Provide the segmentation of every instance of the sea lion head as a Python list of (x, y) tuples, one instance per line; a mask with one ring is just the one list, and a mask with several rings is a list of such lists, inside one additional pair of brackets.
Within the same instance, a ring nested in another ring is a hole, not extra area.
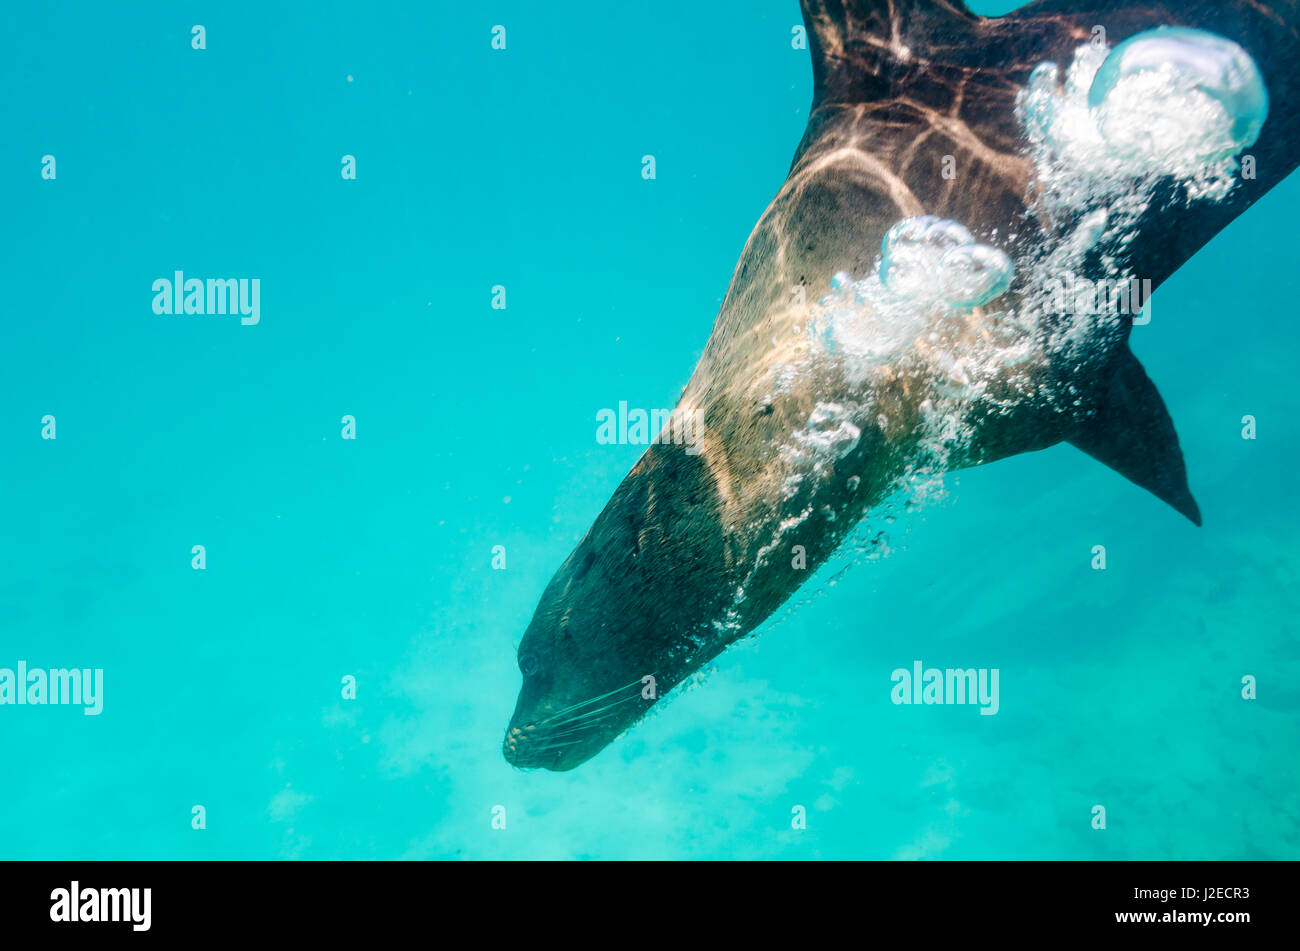
[(589, 759), (641, 716), (654, 699), (642, 697), (654, 660), (645, 649), (644, 621), (611, 610), (600, 589), (606, 585), (596, 545), (588, 535), (550, 583), (520, 643), (517, 660), (523, 683), (503, 742), (503, 755), (511, 764), (523, 768), (570, 769)]
[(651, 446), (547, 586), (520, 643), (517, 658), (523, 684), (502, 745), (506, 760), (517, 767), (568, 770), (591, 758), (646, 713), (656, 700), (719, 648), (700, 630), (699, 619), (717, 614), (720, 581), (728, 567), (719, 516), (716, 482), (703, 458), (675, 446)]

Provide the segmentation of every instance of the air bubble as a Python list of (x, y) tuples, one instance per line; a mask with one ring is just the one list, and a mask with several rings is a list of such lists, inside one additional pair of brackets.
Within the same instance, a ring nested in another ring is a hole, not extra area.
[(878, 270), (880, 279), (892, 293), (924, 303), (938, 301), (952, 307), (969, 308), (982, 305), (1006, 292), (1015, 274), (1010, 257), (997, 248), (977, 242), (968, 229), (954, 221), (927, 215), (901, 220), (888, 231), (882, 243), (882, 255)]
[(1143, 159), (1169, 149), (1206, 164), (1229, 158), (1255, 143), (1268, 113), (1269, 101), (1264, 81), (1254, 60), (1241, 46), (1217, 34), (1190, 28), (1164, 26), (1138, 33), (1116, 46), (1098, 69), (1089, 90), (1088, 103), (1097, 113), (1098, 126), (1105, 138), (1120, 151)]

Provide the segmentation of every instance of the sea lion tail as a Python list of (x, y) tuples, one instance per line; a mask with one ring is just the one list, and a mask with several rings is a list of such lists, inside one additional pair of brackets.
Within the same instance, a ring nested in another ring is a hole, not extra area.
[(1095, 411), (1067, 441), (1170, 505), (1198, 526), (1202, 524), (1200, 512), (1188, 485), (1184, 460), (1172, 420), (1158, 391), (1131, 350), (1125, 344), (1113, 365), (1113, 375), (1103, 387)]

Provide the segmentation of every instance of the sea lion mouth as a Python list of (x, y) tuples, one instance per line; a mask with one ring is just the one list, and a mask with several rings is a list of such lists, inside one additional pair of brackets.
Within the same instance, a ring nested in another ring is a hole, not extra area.
[[(593, 744), (579, 739), (556, 736), (544, 731), (538, 732), (534, 723), (523, 727), (512, 727), (508, 729), (503, 744), (503, 755), (510, 764), (521, 769), (535, 769), (540, 768), (556, 771), (571, 769), (585, 761), (601, 749), (607, 741)], [(586, 745), (587, 751), (578, 750)]]
[(641, 691), (642, 681), (638, 679), (623, 686), (578, 702), (565, 705), (551, 703), (532, 711), (532, 717), (521, 716), (518, 709), (506, 732), (502, 748), (505, 759), (518, 768), (543, 768), (554, 771), (570, 770), (596, 754), (640, 716), (653, 700), (644, 700)]

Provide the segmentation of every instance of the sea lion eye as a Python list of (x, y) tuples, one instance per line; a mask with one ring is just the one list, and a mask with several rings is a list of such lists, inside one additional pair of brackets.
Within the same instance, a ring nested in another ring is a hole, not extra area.
[(531, 676), (537, 672), (540, 665), (535, 655), (528, 653), (519, 656), (519, 669), (524, 676)]

